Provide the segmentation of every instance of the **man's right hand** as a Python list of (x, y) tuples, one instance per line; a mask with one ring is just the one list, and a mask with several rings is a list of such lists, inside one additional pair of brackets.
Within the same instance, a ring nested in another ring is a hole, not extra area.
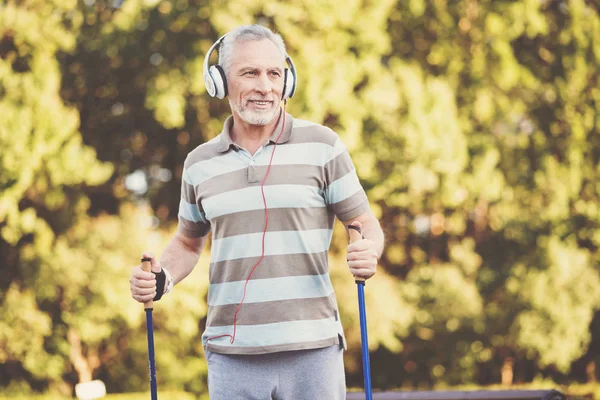
[[(153, 300), (156, 294), (156, 281), (154, 273), (143, 271), (140, 263), (133, 270), (130, 279), (130, 288), (132, 296), (136, 301), (143, 303)], [(151, 259), (151, 268), (153, 272), (159, 273), (161, 270), (160, 262), (150, 253), (144, 253), (142, 257)]]

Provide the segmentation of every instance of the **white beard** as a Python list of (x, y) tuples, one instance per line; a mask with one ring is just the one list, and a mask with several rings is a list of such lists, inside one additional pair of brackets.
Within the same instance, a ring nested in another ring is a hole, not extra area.
[(259, 126), (264, 126), (272, 122), (274, 118), (278, 115), (279, 109), (277, 102), (274, 102), (272, 109), (261, 111), (256, 111), (250, 109), (243, 104), (247, 103), (243, 100), (239, 103), (234, 102), (230, 100), (229, 102), (232, 109), (239, 114), (242, 119), (249, 124)]

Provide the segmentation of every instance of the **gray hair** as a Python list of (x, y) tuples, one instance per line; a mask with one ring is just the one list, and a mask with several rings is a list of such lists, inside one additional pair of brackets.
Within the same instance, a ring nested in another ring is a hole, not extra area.
[(271, 40), (279, 50), (284, 58), (287, 54), (285, 45), (281, 36), (273, 32), (268, 28), (261, 25), (253, 24), (255, 25), (249, 25), (241, 26), (228, 33), (220, 44), (219, 53), (219, 64), (223, 69), (227, 77), (232, 62), (233, 50), (234, 44), (241, 42), (252, 41), (259, 41), (265, 39)]

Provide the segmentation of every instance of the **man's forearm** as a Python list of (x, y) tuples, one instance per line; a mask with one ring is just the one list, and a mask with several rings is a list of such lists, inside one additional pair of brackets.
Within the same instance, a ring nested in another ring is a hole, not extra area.
[(206, 237), (190, 240), (182, 240), (181, 236), (175, 235), (166, 248), (161, 258), (161, 266), (166, 268), (171, 275), (175, 285), (190, 274), (198, 262), (202, 250), (206, 241)]

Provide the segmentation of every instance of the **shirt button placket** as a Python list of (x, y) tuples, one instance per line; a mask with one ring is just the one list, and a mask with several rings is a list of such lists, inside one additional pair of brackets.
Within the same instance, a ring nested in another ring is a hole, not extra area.
[(247, 169), (247, 179), (248, 183), (256, 183), (258, 182), (258, 178), (255, 165), (255, 161), (254, 158), (251, 158)]

